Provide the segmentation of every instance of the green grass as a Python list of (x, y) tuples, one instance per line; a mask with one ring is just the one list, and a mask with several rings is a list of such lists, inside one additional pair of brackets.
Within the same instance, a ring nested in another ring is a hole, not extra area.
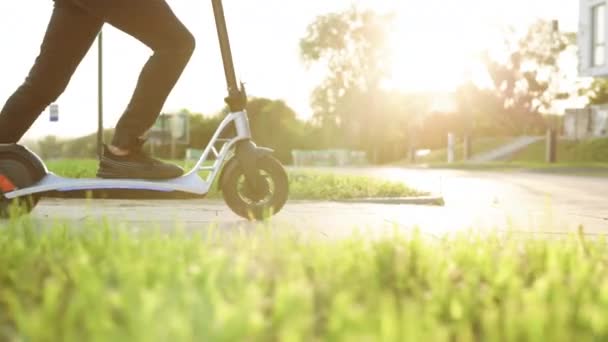
[[(389, 197), (410, 197), (427, 194), (413, 189), (402, 183), (361, 176), (337, 175), (325, 172), (303, 171), (290, 171), (290, 199), (295, 200), (350, 200), (360, 198)], [(97, 170), (98, 162), (94, 160), (57, 160), (48, 162), (48, 168), (55, 173), (66, 177), (83, 178), (94, 178)], [(208, 197), (218, 199), (221, 195), (215, 185)]]
[(204, 237), (160, 234), (151, 232), (134, 234), (93, 225), (75, 228), (57, 226), (53, 229), (40, 231), (27, 221), (16, 221), (0, 228), (0, 341), (382, 341), (599, 341), (608, 339), (608, 261), (608, 247), (605, 240), (588, 241), (581, 235), (562, 240), (519, 239), (513, 236), (477, 236), (473, 234), (433, 239), (416, 234), (408, 236), (396, 234), (373, 240), (360, 236), (342, 240), (317, 240), (263, 231), (219, 237), (211, 233)]
[(55, 173), (61, 176), (73, 178), (95, 178), (99, 163), (99, 160), (85, 159), (80, 160), (53, 160), (46, 162), (47, 167), (50, 171)]
[[(592, 175), (608, 176), (608, 139), (592, 139), (592, 140), (576, 142), (577, 141), (561, 140), (558, 143), (557, 148), (558, 163), (554, 164), (549, 164), (545, 162), (546, 154), (546, 141), (541, 141), (533, 144), (514, 155), (511, 159), (503, 162), (498, 162), (479, 164), (456, 164), (452, 166), (446, 165), (442, 167), (450, 167), (462, 169), (477, 170), (529, 170), (550, 173)], [(435, 165), (436, 168), (441, 165)]]
[(509, 160), (503, 161), (475, 164), (460, 162), (449, 164), (445, 163), (445, 151), (437, 151), (441, 157), (425, 166), (430, 168), (447, 169), (455, 169), (477, 171), (505, 171), (524, 170), (551, 173), (583, 175), (608, 176), (608, 139), (592, 139), (592, 140), (576, 142), (577, 141), (560, 140), (557, 146), (558, 163), (554, 164), (545, 163), (546, 143), (544, 140), (533, 144), (512, 156)]
[(406, 197), (425, 195), (428, 194), (410, 189), (401, 183), (388, 181), (362, 176), (344, 175), (307, 171), (292, 171), (290, 174), (290, 190), (292, 199), (311, 200), (347, 200), (361, 198)]
[[(509, 162), (518, 163), (543, 164), (546, 159), (546, 141), (543, 140), (530, 145), (512, 156), (509, 160)], [(569, 163), (573, 162), (572, 154), (572, 150), (576, 143), (569, 141), (562, 141), (560, 140), (557, 146), (558, 148), (557, 153), (561, 162)]]
[[(604, 164), (608, 166), (608, 139), (603, 138), (601, 139), (594, 139), (578, 142), (574, 141), (560, 140), (558, 143), (558, 159), (560, 163), (573, 164), (579, 164), (586, 165), (593, 164), (595, 165)], [(514, 156), (511, 161), (520, 162), (542, 163), (545, 159), (545, 141), (533, 144)]]

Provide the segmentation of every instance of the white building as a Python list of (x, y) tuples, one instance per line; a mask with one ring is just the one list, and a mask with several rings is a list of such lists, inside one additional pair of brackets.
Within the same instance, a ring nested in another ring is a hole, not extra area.
[(580, 140), (585, 139), (604, 137), (608, 136), (608, 105), (600, 105), (598, 106), (593, 106), (583, 109), (579, 109), (567, 110), (564, 119), (564, 136), (567, 138)]
[(608, 46), (607, 42), (608, 34), (608, 0), (580, 0), (580, 14), (578, 40), (579, 50), (579, 71), (581, 76), (604, 77), (608, 76)]
[[(579, 72), (580, 76), (597, 77), (608, 77), (608, 0), (579, 0), (580, 11), (578, 39), (579, 55)], [(579, 109), (567, 110), (564, 119), (564, 136), (572, 139), (584, 139), (608, 136), (608, 105), (600, 105)]]

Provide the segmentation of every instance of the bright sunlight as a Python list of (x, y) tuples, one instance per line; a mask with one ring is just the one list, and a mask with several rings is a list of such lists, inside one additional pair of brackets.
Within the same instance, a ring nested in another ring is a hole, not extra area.
[(472, 80), (479, 84), (484, 82), (483, 68), (480, 62), (480, 54), (487, 49), (493, 49), (502, 44), (500, 37), (507, 23), (515, 28), (526, 27), (526, 23), (533, 19), (522, 15), (520, 8), (500, 5), (494, 2), (469, 0), (455, 2), (437, 1), (414, 2), (407, 1), (392, 8), (398, 13), (390, 41), (392, 52), (391, 68), (393, 77), (387, 82), (387, 87), (403, 90), (450, 91), (467, 80)]

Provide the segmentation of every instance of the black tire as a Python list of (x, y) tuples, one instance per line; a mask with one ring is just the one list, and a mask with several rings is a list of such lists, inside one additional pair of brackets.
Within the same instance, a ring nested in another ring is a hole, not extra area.
[(265, 181), (263, 193), (252, 195), (248, 189), (245, 180), (245, 176), (241, 167), (237, 164), (226, 169), (226, 174), (223, 175), (222, 193), (226, 203), (234, 213), (248, 220), (265, 220), (278, 213), (284, 206), (287, 201), (289, 192), (289, 186), (288, 177), (285, 169), (278, 160), (270, 156), (261, 157), (257, 162), (257, 167)]
[[(32, 174), (32, 172), (26, 165), (19, 161), (10, 159), (6, 159), (4, 160), (0, 160), (0, 177), (4, 177), (13, 185), (18, 189), (26, 188), (32, 185), (36, 182), (35, 178)], [(0, 187), (0, 218), (7, 218), (25, 215), (32, 211), (39, 201), (39, 196), (29, 196), (10, 200), (5, 197)]]

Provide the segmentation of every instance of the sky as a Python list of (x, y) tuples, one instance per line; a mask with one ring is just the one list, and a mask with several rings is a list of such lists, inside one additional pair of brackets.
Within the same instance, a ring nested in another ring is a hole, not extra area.
[[(382, 11), (395, 11), (399, 17), (393, 37), (392, 77), (388, 86), (406, 91), (449, 91), (459, 84), (475, 64), (475, 55), (484, 48), (497, 43), (503, 26), (510, 25), (523, 29), (537, 18), (558, 19), (563, 30), (576, 31), (578, 16), (578, 2), (573, 0), (337, 0), (287, 1), (283, 0), (224, 0), (225, 8), (238, 77), (247, 83), (250, 95), (283, 100), (294, 109), (303, 120), (312, 115), (309, 103), (310, 93), (323, 77), (320, 73), (306, 69), (299, 58), (299, 41), (305, 34), (307, 26), (319, 15), (348, 8), (354, 4)], [(197, 48), (190, 63), (166, 103), (163, 112), (176, 112), (184, 108), (211, 116), (222, 108), (226, 88), (210, 1), (180, 0), (166, 0), (197, 39)], [(2, 50), (0, 68), (0, 106), (22, 82), (37, 55), (53, 6), (52, 0), (20, 0), (16, 1), (0, 1), (0, 46)], [(97, 51), (95, 45), (75, 73), (65, 93), (57, 100), (60, 110), (60, 122), (50, 123), (48, 111), (44, 111), (25, 138), (32, 139), (48, 135), (67, 137), (81, 136), (95, 131), (97, 126)], [(105, 128), (114, 126), (129, 100), (141, 68), (151, 53), (150, 49), (107, 24), (104, 28), (104, 64)]]

